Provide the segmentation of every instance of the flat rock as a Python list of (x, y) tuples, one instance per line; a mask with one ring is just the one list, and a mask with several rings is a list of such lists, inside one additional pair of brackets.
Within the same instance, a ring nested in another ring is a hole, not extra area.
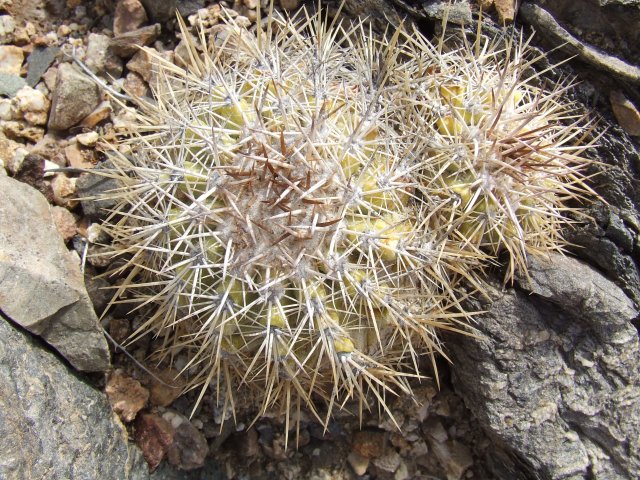
[(109, 368), (109, 353), (106, 341), (86, 290), (77, 260), (66, 248), (53, 220), (50, 207), (43, 195), (29, 186), (8, 177), (0, 177), (0, 190), (7, 201), (0, 202), (0, 310), (12, 320), (34, 334), (38, 335), (53, 347), (77, 369), (84, 371), (103, 371)]
[(27, 85), (26, 81), (21, 77), (17, 75), (0, 72), (0, 95), (9, 97), (13, 97), (18, 90)]
[(69, 64), (63, 63), (58, 68), (56, 84), (53, 94), (52, 103), (48, 126), (54, 130), (66, 130), (75, 125), (92, 112), (100, 100), (100, 94), (98, 86), (88, 77), (77, 70)]
[(34, 87), (41, 79), (45, 73), (53, 63), (60, 52), (60, 47), (48, 46), (50, 47), (36, 47), (27, 58), (27, 65), (28, 65), (26, 82), (29, 86)]
[[(486, 313), (479, 316), (475, 325), (479, 330), (480, 338), (461, 336), (448, 342), (453, 366), (455, 387), (493, 441), (507, 450), (507, 455), (493, 464), (495, 478), (519, 478), (574, 479), (600, 478), (610, 480), (640, 478), (640, 351), (637, 331), (632, 323), (638, 313), (629, 299), (619, 287), (588, 265), (575, 259), (553, 254), (547, 259), (530, 259), (529, 276), (518, 279), (518, 289), (490, 291), (493, 301)], [(523, 463), (512, 459), (527, 459)]]
[(113, 52), (117, 55), (124, 58), (129, 57), (138, 51), (139, 47), (146, 46), (154, 42), (161, 30), (160, 24), (155, 24), (153, 25), (144, 27), (128, 32), (122, 34), (115, 37), (111, 40), (110, 46)]
[(53, 353), (47, 351), (27, 333), (13, 326), (6, 319), (0, 318), (0, 452), (0, 478), (8, 480), (39, 479), (68, 479), (143, 480), (149, 478), (147, 466), (139, 450), (127, 442), (127, 433), (114, 416), (104, 395), (90, 387), (65, 367)]

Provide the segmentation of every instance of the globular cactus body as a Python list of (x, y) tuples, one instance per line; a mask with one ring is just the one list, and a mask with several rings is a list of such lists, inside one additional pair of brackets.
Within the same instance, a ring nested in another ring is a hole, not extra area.
[[(411, 394), (409, 378), (420, 376), (420, 357), (441, 352), (437, 329), (461, 330), (460, 322), (468, 315), (461, 306), (461, 282), (470, 291), (482, 288), (478, 276), (485, 261), (506, 248), (519, 268), (525, 266), (524, 255), (529, 246), (554, 249), (562, 202), (582, 177), (571, 167), (579, 157), (567, 146), (576, 132), (556, 124), (566, 110), (556, 106), (561, 90), (549, 94), (520, 80), (521, 59), (499, 63), (501, 53), (490, 47), (474, 60), (466, 49), (446, 53), (399, 29), (394, 36), (377, 40), (359, 23), (347, 29), (327, 24), (320, 14), (294, 21), (273, 14), (266, 29), (251, 33), (229, 21), (225, 38), (196, 41), (183, 29), (190, 56), (185, 69), (157, 57), (153, 103), (139, 99), (137, 118), (112, 156), (123, 186), (109, 195), (121, 200), (105, 223), (116, 253), (127, 258), (126, 265), (112, 273), (127, 273), (112, 303), (132, 303), (147, 315), (132, 339), (151, 333), (159, 339), (162, 359), (186, 355), (190, 388), (214, 386), (220, 403), (233, 408), (237, 390), (254, 389), (262, 399), (259, 415), (279, 404), (288, 412), (293, 403), (303, 403), (325, 423), (333, 409), (355, 398), (363, 409), (373, 397), (385, 411), (388, 394)], [(321, 414), (317, 403), (324, 401), (326, 414)]]

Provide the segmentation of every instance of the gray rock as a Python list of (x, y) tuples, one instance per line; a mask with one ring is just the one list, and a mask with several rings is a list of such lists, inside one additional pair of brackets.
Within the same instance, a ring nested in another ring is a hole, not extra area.
[(110, 37), (101, 34), (91, 33), (88, 38), (87, 51), (85, 57), (85, 63), (88, 68), (95, 73), (99, 74), (106, 73), (110, 75), (114, 78), (120, 78), (123, 69), (122, 62), (117, 56), (115, 56), (109, 47), (111, 41)]
[(45, 47), (43, 48), (35, 48), (27, 59), (28, 68), (26, 81), (29, 86), (34, 87), (40, 80), (49, 67), (51, 66), (61, 49), (57, 47)]
[[(98, 200), (93, 199), (96, 197), (104, 197), (105, 194), (122, 186), (118, 180), (96, 173), (88, 172), (81, 175), (78, 179), (76, 185), (76, 190), (81, 202), (82, 208), (85, 215), (92, 221), (97, 221), (105, 218), (109, 210), (116, 206), (118, 200), (112, 199), (102, 198)], [(97, 167), (97, 169), (107, 171), (112, 165), (107, 161)]]
[(21, 77), (17, 75), (0, 72), (0, 95), (9, 97), (13, 97), (17, 91), (27, 85), (26, 81)]
[(114, 416), (105, 397), (72, 374), (54, 354), (46, 351), (26, 333), (14, 327), (6, 319), (0, 318), (0, 452), (0, 478), (8, 480), (36, 479), (40, 478), (63, 479), (143, 480), (149, 478), (147, 466), (138, 449), (127, 442), (127, 433)]
[[(453, 338), (448, 346), (452, 352), (454, 384), (486, 431), (507, 453), (497, 460), (494, 473), (501, 478), (585, 479), (624, 479), (640, 477), (640, 352), (637, 332), (631, 322), (638, 315), (632, 303), (616, 285), (582, 262), (553, 254), (548, 260), (531, 259), (529, 277), (518, 279), (520, 289), (490, 292), (494, 300), (487, 313), (479, 317), (476, 325), (482, 338)], [(505, 468), (505, 458), (513, 459), (511, 468)]]
[(66, 130), (75, 125), (95, 109), (100, 100), (100, 94), (98, 86), (88, 77), (77, 70), (69, 64), (63, 63), (58, 68), (56, 84), (53, 94), (52, 105), (48, 125), (51, 130)]
[(631, 83), (640, 84), (640, 68), (612, 55), (607, 54), (582, 41), (560, 25), (548, 11), (532, 3), (523, 3), (520, 8), (519, 15), (525, 22), (531, 25), (545, 37), (569, 52), (578, 55), (582, 60), (599, 69), (603, 70)]
[(8, 177), (0, 177), (0, 188), (6, 201), (0, 202), (0, 310), (13, 321), (40, 337), (53, 347), (77, 369), (84, 371), (103, 371), (109, 368), (109, 353), (107, 344), (85, 288), (78, 260), (66, 248), (53, 220), (49, 204), (41, 194), (29, 186)]

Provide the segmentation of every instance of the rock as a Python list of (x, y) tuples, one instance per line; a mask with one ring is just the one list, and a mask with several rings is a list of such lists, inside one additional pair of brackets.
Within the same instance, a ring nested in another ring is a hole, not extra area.
[(71, 240), (77, 232), (76, 219), (74, 215), (67, 209), (59, 206), (53, 206), (51, 209), (52, 217), (58, 231), (62, 237), (65, 243)]
[(46, 160), (41, 156), (36, 154), (32, 154), (25, 151), (25, 156), (21, 158), (23, 152), (18, 152), (10, 169), (13, 173), (14, 178), (19, 181), (27, 184), (33, 187), (43, 194), (49, 203), (53, 203), (53, 192), (49, 183), (45, 181), (44, 176), (45, 164)]
[(148, 19), (144, 8), (139, 0), (119, 0), (116, 6), (114, 14), (113, 31), (115, 36), (136, 30)]
[(123, 58), (128, 58), (138, 51), (139, 47), (146, 46), (154, 42), (161, 30), (160, 24), (155, 24), (150, 26), (144, 27), (128, 32), (122, 34), (115, 37), (111, 40), (110, 46), (115, 54)]
[(370, 460), (369, 458), (365, 457), (354, 451), (353, 451), (348, 454), (347, 460), (349, 464), (352, 468), (354, 472), (357, 476), (363, 476), (366, 472), (369, 466)]
[(514, 0), (494, 0), (494, 6), (496, 11), (498, 15), (499, 23), (503, 25), (507, 25), (513, 23), (515, 16), (515, 4)]
[(97, 85), (88, 77), (78, 71), (69, 64), (64, 63), (59, 65), (56, 86), (54, 90), (50, 117), (48, 125), (50, 129), (57, 130), (66, 130), (75, 125), (93, 111), (100, 101), (100, 93)]
[(87, 48), (85, 56), (85, 64), (91, 71), (97, 74), (107, 73), (114, 78), (120, 78), (123, 69), (122, 62), (109, 48), (111, 38), (102, 34), (90, 33), (88, 39)]
[(28, 86), (25, 86), (16, 92), (11, 105), (14, 118), (26, 120), (30, 125), (41, 126), (46, 124), (49, 111), (50, 103), (43, 93)]
[(300, 5), (300, 0), (280, 0), (280, 4), (283, 9), (288, 10), (292, 10), (297, 9)]
[(0, 15), (0, 43), (9, 43), (12, 39), (16, 26), (15, 21), (11, 15)]
[(20, 89), (27, 85), (26, 81), (21, 77), (17, 75), (13, 74), (9, 74), (0, 72), (0, 95), (11, 97)]
[(105, 390), (110, 404), (114, 412), (125, 422), (132, 422), (135, 418), (137, 414), (146, 404), (149, 397), (149, 391), (143, 387), (137, 380), (125, 375), (121, 371), (116, 371), (109, 376)]
[(23, 145), (8, 138), (0, 132), (0, 159), (4, 164), (7, 169), (11, 174), (15, 174), (15, 165), (14, 160), (16, 152), (19, 148), (23, 147)]
[(620, 125), (629, 135), (636, 136), (640, 136), (640, 113), (630, 100), (629, 101), (620, 91), (612, 91), (610, 94), (610, 101), (616, 119)]
[[(90, 169), (94, 167), (92, 152), (80, 149), (76, 143), (72, 143), (64, 148), (64, 154), (70, 167), (81, 169)], [(83, 135), (89, 135), (87, 134), (82, 134), (75, 137), (77, 138)], [(97, 133), (93, 132), (88, 133), (94, 133), (97, 137)]]
[[(175, 12), (178, 5), (178, 0), (167, 0), (160, 2), (156, 0), (141, 0), (146, 10), (146, 12), (151, 19), (156, 22), (165, 22), (169, 20), (175, 19)], [(179, 4), (185, 3), (183, 0)]]
[[(80, 175), (76, 184), (77, 194), (80, 199), (84, 213), (90, 220), (95, 221), (101, 220), (106, 215), (108, 210), (114, 208), (118, 200), (102, 199), (98, 201), (90, 198), (100, 196), (111, 190), (120, 188), (121, 184), (115, 179), (92, 173), (84, 173)], [(104, 162), (98, 166), (102, 169), (109, 169), (112, 165), (108, 162)]]
[(129, 320), (125, 318), (112, 318), (109, 322), (109, 333), (114, 340), (116, 342), (121, 345), (129, 336), (131, 332), (131, 328)]
[(82, 134), (78, 134), (76, 137), (77, 142), (81, 145), (87, 147), (91, 147), (95, 146), (97, 142), (100, 137), (98, 133), (94, 131), (90, 131)]
[(386, 441), (384, 433), (379, 431), (363, 430), (355, 433), (353, 439), (352, 450), (362, 456), (368, 458), (375, 458), (384, 454)]
[(167, 407), (177, 399), (183, 391), (186, 384), (185, 380), (180, 376), (178, 371), (172, 368), (167, 368), (163, 369), (149, 369), (152, 375), (148, 375), (148, 381), (150, 392), (150, 403), (155, 406)]
[(576, 54), (584, 61), (597, 68), (605, 71), (631, 83), (640, 84), (640, 68), (612, 55), (605, 53), (583, 42), (560, 25), (548, 11), (532, 3), (523, 3), (520, 8), (519, 15), (525, 22), (531, 25), (547, 39), (572, 54)]
[(101, 122), (109, 118), (113, 110), (111, 105), (109, 101), (103, 101), (88, 115), (80, 122), (80, 126), (88, 128), (93, 128)]
[(148, 86), (141, 76), (133, 72), (129, 72), (126, 76), (124, 83), (124, 90), (130, 95), (134, 97), (140, 98), (146, 96), (148, 91)]
[(472, 22), (472, 16), (471, 7), (468, 1), (457, 2), (452, 4), (448, 1), (440, 1), (430, 2), (424, 6), (424, 13), (430, 18), (434, 20), (441, 21), (446, 17), (450, 23), (457, 25), (470, 25)]
[(92, 275), (87, 274), (87, 268), (85, 264), (85, 285), (95, 311), (99, 316), (103, 313), (113, 295), (111, 288), (111, 284), (103, 278), (95, 276), (95, 273)]
[(147, 84), (150, 80), (152, 75), (153, 59), (153, 55), (158, 55), (158, 51), (152, 48), (146, 48), (148, 49), (139, 50), (126, 65), (129, 70), (136, 73), (141, 76)]
[(42, 78), (45, 73), (53, 63), (60, 52), (60, 48), (50, 46), (52, 47), (40, 47), (33, 50), (27, 59), (27, 63), (28, 67), (26, 80), (28, 85), (34, 88)]
[(6, 121), (2, 123), (2, 131), (7, 137), (15, 140), (36, 143), (44, 137), (44, 128), (37, 126), (32, 126), (20, 121)]
[(53, 199), (56, 205), (69, 208), (73, 208), (78, 205), (78, 200), (76, 198), (76, 186), (77, 178), (73, 177), (70, 177), (64, 173), (56, 173), (51, 181), (51, 187), (53, 194)]
[(11, 45), (0, 45), (0, 72), (5, 74), (20, 75), (21, 67), (24, 60), (24, 54), (21, 48)]
[[(182, 416), (182, 421), (176, 425), (172, 422), (174, 429), (173, 441), (167, 450), (167, 458), (170, 463), (182, 470), (191, 470), (202, 467), (209, 452), (208, 444), (204, 435), (186, 418)], [(165, 413), (162, 418), (167, 418)]]
[(550, 254), (548, 260), (530, 259), (529, 278), (518, 278), (518, 289), (491, 292), (494, 301), (486, 314), (480, 315), (475, 325), (481, 333), (481, 338), (459, 337), (448, 343), (452, 356), (454, 384), (475, 416), (491, 437), (509, 451), (502, 461), (512, 458), (526, 459), (525, 463), (504, 463), (499, 478), (516, 478), (516, 472), (528, 478), (590, 478), (623, 479), (640, 477), (640, 452), (636, 447), (640, 432), (640, 353), (637, 330), (631, 323), (638, 315), (632, 303), (618, 287), (591, 267), (575, 259)]
[(166, 454), (168, 448), (173, 442), (174, 430), (170, 423), (160, 416), (152, 413), (143, 413), (137, 417), (134, 430), (134, 438), (136, 443), (141, 450), (152, 472), (156, 469)]
[(59, 478), (74, 479), (86, 478), (142, 480), (148, 478), (147, 467), (139, 450), (127, 442), (127, 433), (113, 415), (104, 395), (87, 385), (65, 367), (55, 355), (47, 351), (27, 333), (16, 328), (0, 317), (0, 418), (0, 478), (11, 479)]
[(26, 185), (8, 177), (0, 177), (0, 190), (5, 198), (11, 200), (0, 203), (0, 308), (5, 315), (32, 333), (38, 335), (53, 347), (77, 369), (84, 371), (103, 371), (109, 368), (109, 352), (102, 330), (85, 289), (77, 259), (66, 248), (53, 221), (48, 203), (40, 193)]
[(385, 472), (393, 473), (399, 468), (401, 461), (400, 455), (394, 450), (391, 450), (382, 455), (378, 457), (373, 459), (373, 464), (379, 469)]

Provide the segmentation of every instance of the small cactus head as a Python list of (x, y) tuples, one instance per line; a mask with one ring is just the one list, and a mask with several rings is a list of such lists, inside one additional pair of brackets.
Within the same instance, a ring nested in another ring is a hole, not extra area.
[(439, 199), (439, 223), (451, 225), (451, 240), (460, 242), (465, 248), (495, 256), (506, 251), (509, 265), (505, 278), (510, 281), (517, 270), (526, 272), (527, 254), (538, 254), (562, 248), (561, 229), (566, 223), (567, 201), (594, 195), (586, 184), (584, 172), (590, 161), (580, 155), (594, 142), (582, 143), (591, 130), (566, 95), (569, 85), (557, 84), (548, 87), (531, 67), (541, 56), (534, 55), (526, 40), (503, 37), (487, 39), (479, 35), (474, 43), (465, 40), (447, 51), (420, 41), (410, 42), (411, 56), (429, 68), (416, 71), (412, 78), (414, 93), (411, 98), (412, 119), (421, 127), (429, 127), (431, 132), (424, 145), (425, 161), (421, 189), (428, 198)]

